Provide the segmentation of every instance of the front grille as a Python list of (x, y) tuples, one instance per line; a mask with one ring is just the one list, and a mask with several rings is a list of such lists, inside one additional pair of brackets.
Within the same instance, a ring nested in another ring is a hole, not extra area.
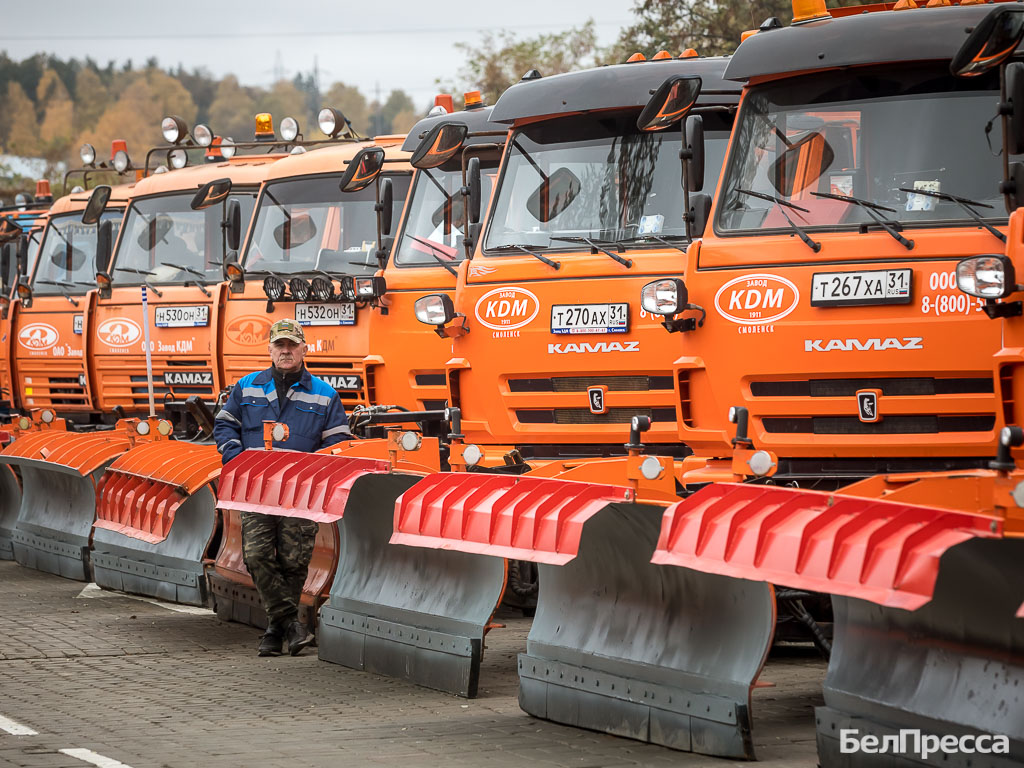
[(673, 381), (671, 376), (656, 376), (635, 375), (631, 376), (584, 376), (510, 379), (508, 383), (510, 392), (517, 393), (544, 392), (585, 392), (589, 387), (604, 385), (610, 391), (660, 391), (673, 389)]
[(688, 427), (693, 428), (694, 424), (692, 413), (692, 398), (690, 388), (690, 378), (689, 373), (685, 371), (681, 371), (678, 375), (678, 384), (680, 399), (681, 419), (683, 424)]
[(675, 410), (670, 408), (611, 408), (604, 414), (595, 414), (584, 408), (558, 408), (554, 409), (523, 409), (515, 411), (517, 420), (523, 424), (588, 424), (592, 425), (613, 424), (629, 424), (634, 416), (648, 416), (655, 422), (674, 422), (676, 414)]
[(760, 419), (764, 430), (769, 433), (780, 434), (861, 435), (910, 434), (936, 434), (942, 432), (985, 432), (993, 429), (995, 422), (994, 414), (978, 415), (900, 415), (886, 416), (877, 422), (865, 423), (854, 416), (804, 417), (767, 417)]
[(990, 394), (995, 391), (992, 377), (950, 378), (907, 377), (903, 378), (824, 379), (786, 381), (756, 381), (751, 383), (751, 394), (756, 397), (853, 397), (859, 389), (879, 389), (883, 396), (925, 396), (963, 394)]

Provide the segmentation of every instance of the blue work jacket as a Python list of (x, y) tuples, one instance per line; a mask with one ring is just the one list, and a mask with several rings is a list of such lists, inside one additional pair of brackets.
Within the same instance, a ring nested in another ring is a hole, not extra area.
[(288, 440), (273, 443), (274, 448), (312, 452), (350, 438), (347, 415), (336, 391), (323, 380), (304, 370), (301, 378), (289, 388), (284, 404), (279, 401), (273, 377), (273, 368), (244, 376), (234, 387), (227, 401), (215, 418), (214, 437), (225, 464), (245, 449), (264, 447), (263, 432), (265, 421), (281, 422), (289, 426)]

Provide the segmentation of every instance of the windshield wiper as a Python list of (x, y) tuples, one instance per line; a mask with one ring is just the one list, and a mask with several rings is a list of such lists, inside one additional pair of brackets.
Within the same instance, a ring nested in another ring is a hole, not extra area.
[(976, 207), (992, 209), (992, 205), (957, 196), (949, 193), (899, 187), (899, 191), (912, 194), (918, 194), (955, 203), (982, 227), (986, 229), (1004, 243), (1007, 243), (1007, 236), (990, 224), (982, 219), (972, 208)]
[(454, 276), (457, 276), (457, 270), (440, 257), (446, 254), (428, 241), (410, 234), (409, 237), (413, 240), (429, 248), (431, 256), (443, 267)]
[(533, 248), (542, 248), (542, 246), (526, 246), (518, 244), (504, 244), (499, 246), (487, 247), (487, 250), (495, 251), (512, 250), (516, 250), (531, 255), (540, 261), (557, 270), (561, 268), (561, 263), (548, 258), (532, 249)]
[(776, 196), (742, 188), (736, 188), (736, 192), (744, 194), (760, 199), (775, 203), (780, 206), (780, 212), (791, 228), (805, 244), (809, 247), (816, 253), (821, 250), (821, 243), (812, 239), (803, 228), (796, 224), (786, 212), (781, 208), (788, 208), (803, 212), (809, 212), (809, 210)]
[(135, 268), (127, 267), (115, 267), (115, 271), (120, 271), (133, 272), (143, 277), (143, 282), (149, 289), (153, 291), (156, 296), (162, 298), (163, 294), (152, 284), (146, 279), (146, 276), (154, 277), (154, 273), (150, 271), (146, 271)]
[[(633, 264), (632, 260), (623, 257), (605, 248), (590, 238), (579, 236), (563, 236), (561, 237), (550, 237), (550, 240), (564, 242), (579, 242), (587, 244), (591, 248), (593, 253), (602, 252), (617, 262), (630, 269)], [(613, 245), (620, 245), (615, 241), (601, 241)]]
[[(645, 234), (617, 241), (621, 243), (633, 243), (645, 240), (653, 240), (659, 242), (668, 247), (676, 249), (686, 254), (686, 249), (660, 236), (652, 234)], [(684, 240), (688, 243), (693, 241), (684, 235), (669, 235), (669, 237), (674, 237)]]
[(896, 213), (896, 209), (890, 208), (876, 203), (851, 196), (817, 192), (810, 192), (813, 196), (821, 198), (838, 200), (859, 206), (880, 226), (891, 236), (908, 250), (913, 250), (915, 241), (903, 237), (896, 228), (900, 226), (898, 222), (884, 220), (877, 211)]
[(182, 284), (187, 287), (188, 285), (193, 284), (200, 289), (203, 294), (208, 297), (212, 295), (207, 289), (208, 284), (205, 279), (205, 274), (186, 266), (179, 265), (165, 262), (161, 262), (162, 266), (170, 267), (193, 275), (198, 279), (186, 281)]
[(77, 307), (79, 303), (65, 288), (65, 286), (86, 285), (85, 283), (80, 283), (40, 279), (35, 282), (41, 284), (58, 286), (62, 294), (73, 306)]

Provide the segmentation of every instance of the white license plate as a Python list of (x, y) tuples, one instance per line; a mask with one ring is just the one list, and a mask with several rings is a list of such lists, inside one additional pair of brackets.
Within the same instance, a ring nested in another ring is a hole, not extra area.
[(84, 320), (84, 315), (74, 315), (73, 320), (73, 333), (79, 335), (83, 334)]
[(295, 304), (295, 319), (300, 325), (311, 326), (355, 325), (355, 305), (350, 303), (333, 303), (329, 304)]
[(912, 269), (887, 270), (825, 273), (815, 273), (812, 278), (811, 306), (837, 306), (891, 304), (904, 304), (911, 301)]
[(628, 303), (602, 303), (600, 304), (554, 305), (551, 310), (551, 332), (557, 334), (591, 334), (624, 333), (628, 331)]
[(155, 326), (164, 328), (208, 326), (209, 322), (209, 305), (199, 305), (197, 306), (157, 306), (155, 313)]

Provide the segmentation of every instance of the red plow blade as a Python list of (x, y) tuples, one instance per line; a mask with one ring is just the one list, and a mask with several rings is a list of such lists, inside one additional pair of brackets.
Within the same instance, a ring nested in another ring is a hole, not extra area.
[(975, 537), (995, 537), (990, 517), (900, 503), (812, 491), (753, 485), (713, 484), (666, 509), (653, 562), (809, 590), (864, 599), (881, 605), (913, 610), (931, 600), (942, 554), (952, 547)]
[(318, 522), (332, 523), (342, 518), (353, 482), (369, 473), (377, 474), (390, 472), (391, 466), (387, 461), (322, 454), (311, 454), (288, 451), (247, 450), (228, 463), (222, 471), (217, 504), (222, 509), (304, 518)]
[(393, 543), (432, 548), (452, 549), (464, 552), (560, 565), (576, 557), (584, 522), (608, 504), (632, 500), (632, 490), (626, 487), (523, 476), (445, 473), (427, 477), (401, 496), (396, 505)]

